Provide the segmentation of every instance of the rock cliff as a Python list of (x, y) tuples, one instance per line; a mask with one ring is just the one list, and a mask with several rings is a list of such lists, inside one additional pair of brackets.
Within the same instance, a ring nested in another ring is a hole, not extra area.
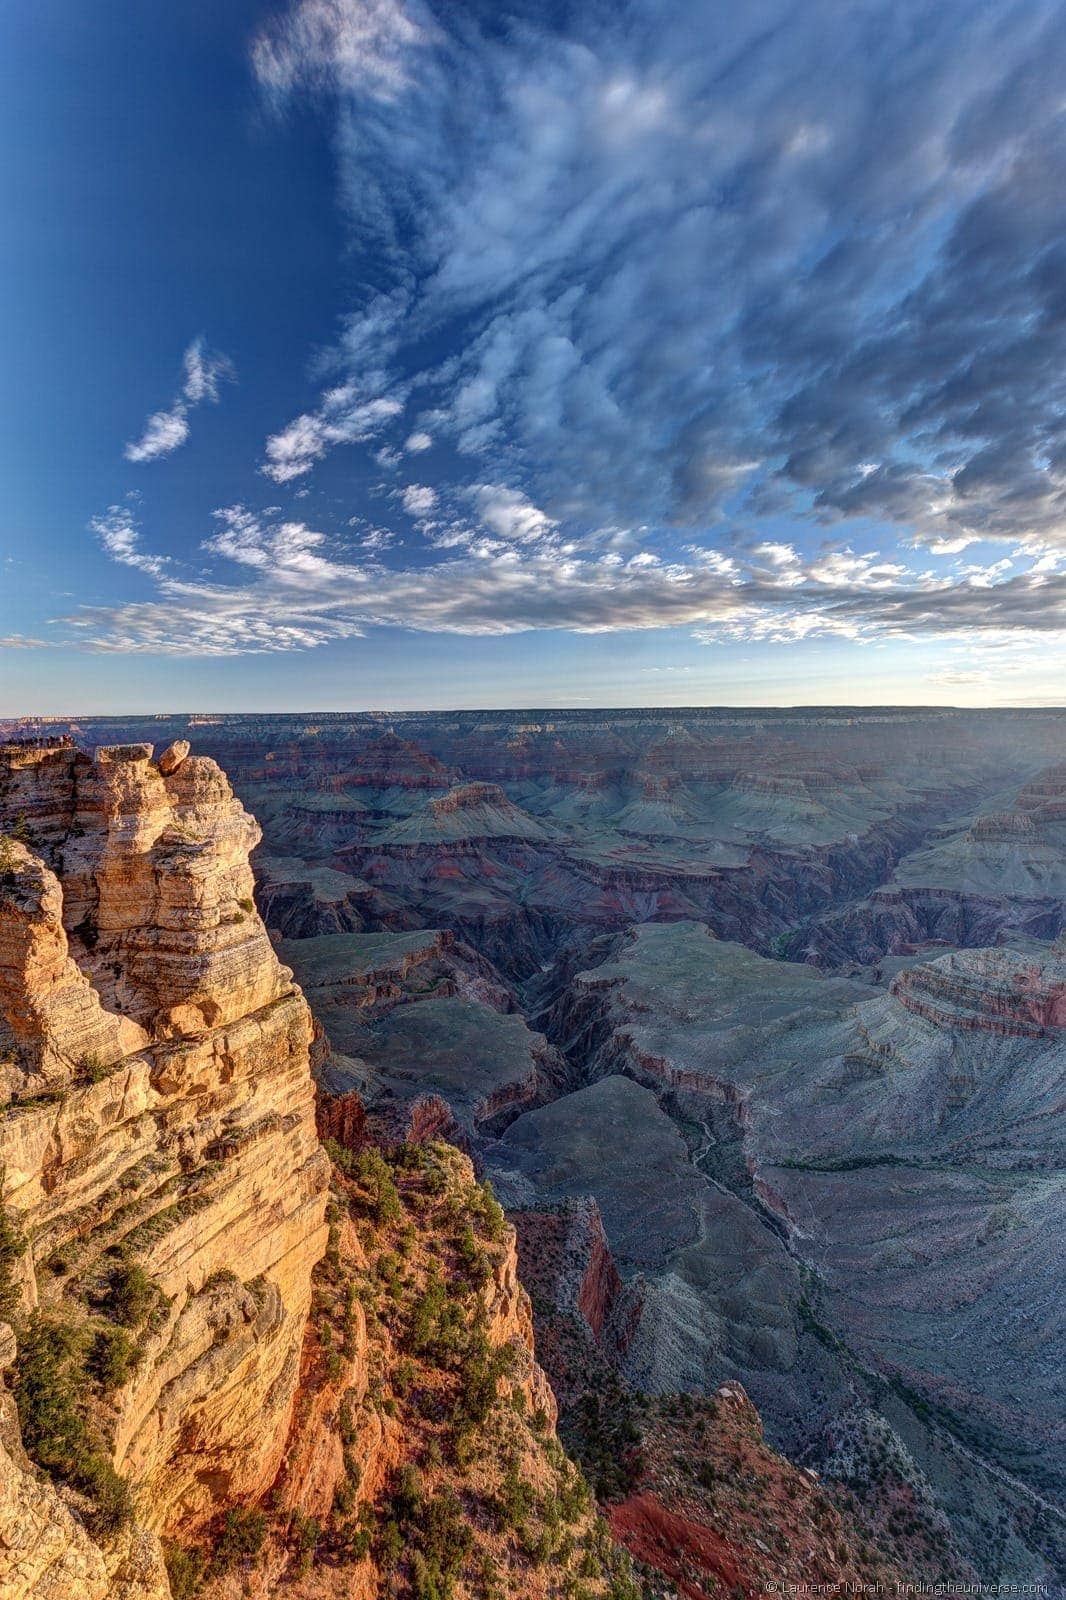
[[(0, 1128), (5, 1231), (15, 1243), (5, 1252), (8, 1309), (19, 1329), (14, 1384), (26, 1447), (55, 1486), (28, 1477), (13, 1454), (0, 1461), (5, 1527), (0, 1543), (0, 1593), (46, 1595), (76, 1570), (87, 1594), (149, 1595), (152, 1588), (121, 1587), (108, 1539), (132, 1518), (141, 1538), (207, 1523), (224, 1503), (258, 1495), (276, 1475), (292, 1413), (314, 1266), (325, 1248), (327, 1163), (315, 1134), (310, 1014), (289, 970), (278, 964), (253, 903), (249, 853), (260, 835), (215, 763), (176, 747), (156, 762), (150, 745), (102, 748), (93, 759), (70, 747), (0, 747), (0, 1049), (5, 1112)], [(28, 1527), (39, 1520), (48, 1531), (29, 1543)]]

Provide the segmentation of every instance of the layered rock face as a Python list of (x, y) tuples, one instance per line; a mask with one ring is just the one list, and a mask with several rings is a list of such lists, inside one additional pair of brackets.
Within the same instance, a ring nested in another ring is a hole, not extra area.
[[(135, 1328), (136, 1351), (127, 1371), (102, 1395), (95, 1420), (114, 1466), (130, 1483), (139, 1524), (162, 1531), (206, 1523), (223, 1504), (258, 1495), (273, 1479), (284, 1449), (315, 1265), (325, 1246), (327, 1162), (317, 1143), (310, 1066), (311, 1018), (301, 993), (275, 956), (253, 903), (249, 854), (260, 834), (215, 763), (176, 746), (155, 762), (150, 744), (103, 748), (91, 759), (73, 747), (0, 746), (0, 1038), (5, 1110), (0, 1129), (5, 1208), (28, 1242), (13, 1270), (19, 1286), (19, 1322), (102, 1337), (119, 1282), (139, 1285), (141, 1312), (118, 1319)], [(0, 1540), (0, 1593), (6, 1579)]]
[(933, 962), (912, 967), (897, 976), (890, 990), (908, 1010), (937, 1024), (985, 1031), (1006, 1036), (1039, 1037), (1066, 1026), (1066, 959), (1055, 950), (1032, 960), (1007, 949), (955, 952)]

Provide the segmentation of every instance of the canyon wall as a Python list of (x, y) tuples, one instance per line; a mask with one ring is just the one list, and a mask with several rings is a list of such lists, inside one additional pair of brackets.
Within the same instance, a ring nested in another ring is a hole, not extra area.
[[(0, 747), (0, 1076), (5, 1106), (0, 1132), (5, 1223), (24, 1248), (7, 1252), (8, 1310), (32, 1352), (52, 1361), (57, 1379), (90, 1375), (78, 1438), (129, 1483), (137, 1526), (161, 1533), (205, 1524), (222, 1505), (256, 1497), (273, 1481), (283, 1452), (295, 1395), (314, 1266), (325, 1248), (328, 1163), (316, 1138), (309, 1056), (311, 1018), (301, 993), (275, 956), (254, 906), (249, 855), (260, 834), (215, 763), (176, 745), (156, 762), (150, 745), (103, 748), (91, 759), (68, 745)], [(0, 1460), (0, 1592), (8, 1593), (34, 1542), (33, 1515), (15, 1515), (17, 1461)], [(89, 1480), (74, 1448), (64, 1466), (45, 1459), (91, 1527), (94, 1495), (110, 1481), (101, 1467)], [(15, 1388), (35, 1417), (25, 1359)], [(43, 1569), (24, 1593), (47, 1593)], [(52, 1561), (66, 1559), (54, 1525)]]

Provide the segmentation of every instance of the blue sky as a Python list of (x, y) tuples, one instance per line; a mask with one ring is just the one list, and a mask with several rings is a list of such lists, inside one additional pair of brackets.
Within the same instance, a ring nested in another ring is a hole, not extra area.
[(150, 6), (14, 0), (0, 21), (5, 235), (0, 270), (7, 337), (0, 387), (4, 508), (0, 536), (0, 713), (134, 709), (677, 703), (1042, 703), (1061, 700), (1066, 679), (1066, 189), (1066, 15), (1057, 3), (750, 1), (740, 11), (686, 0), (582, 0), (571, 4), (340, 0)]

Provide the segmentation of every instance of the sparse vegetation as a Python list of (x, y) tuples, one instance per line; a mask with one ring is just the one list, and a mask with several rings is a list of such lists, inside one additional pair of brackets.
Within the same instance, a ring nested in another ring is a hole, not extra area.
[(0, 878), (9, 879), (18, 873), (21, 867), (21, 861), (14, 848), (14, 838), (8, 834), (0, 834)]
[[(329, 1251), (315, 1282), (313, 1318), (321, 1359), (315, 1364), (316, 1382), (344, 1381), (341, 1354), (365, 1319), (369, 1381), (364, 1399), (350, 1389), (336, 1414), (345, 1465), (329, 1517), (314, 1539), (325, 1559), (374, 1562), (382, 1590), (405, 1600), (449, 1600), (462, 1591), (473, 1600), (504, 1600), (509, 1593), (553, 1593), (570, 1600), (631, 1600), (628, 1559), (596, 1525), (591, 1491), (558, 1445), (545, 1408), (532, 1406), (518, 1377), (529, 1354), (499, 1334), (491, 1284), (513, 1235), (491, 1190), (473, 1181), (466, 1161), (446, 1144), (362, 1148), (357, 1154), (331, 1145), (335, 1174)], [(380, 1498), (369, 1505), (361, 1491), (360, 1446), (384, 1424), (404, 1454)], [(298, 1516), (281, 1534), (292, 1554), (290, 1575), (305, 1569), (306, 1521)], [(354, 1264), (344, 1244), (344, 1210), (354, 1221), (364, 1259)]]
[(90, 1051), (83, 1056), (77, 1066), (75, 1073), (76, 1082), (96, 1083), (108, 1076), (111, 1069), (102, 1056), (97, 1051)]
[(195, 1549), (185, 1549), (173, 1544), (164, 1544), (164, 1559), (171, 1592), (171, 1600), (194, 1600), (200, 1589), (206, 1572), (206, 1563), (201, 1552)]
[(147, 1319), (158, 1298), (158, 1287), (144, 1269), (134, 1261), (125, 1259), (115, 1268), (110, 1277), (105, 1307), (110, 1316), (125, 1327), (133, 1328), (141, 1326)]
[(0, 1320), (12, 1321), (17, 1315), (21, 1301), (21, 1291), (15, 1267), (27, 1248), (27, 1239), (13, 1212), (2, 1200), (5, 1188), (5, 1173), (0, 1166)]
[(116, 1472), (99, 1431), (89, 1418), (87, 1402), (90, 1390), (89, 1341), (87, 1329), (55, 1313), (35, 1312), (20, 1330), (14, 1389), (24, 1447), (47, 1474), (83, 1493), (91, 1503), (87, 1518), (93, 1531), (102, 1536), (110, 1535), (129, 1519), (132, 1510), (128, 1485)]
[(96, 1332), (87, 1360), (88, 1370), (99, 1386), (102, 1392), (107, 1393), (125, 1384), (138, 1363), (139, 1352), (127, 1331), (121, 1327), (107, 1327)]
[(256, 1556), (262, 1548), (266, 1538), (268, 1525), (265, 1512), (257, 1507), (236, 1507), (227, 1511), (220, 1536), (216, 1544), (211, 1564), (212, 1569), (218, 1572), (226, 1572), (240, 1560)]

